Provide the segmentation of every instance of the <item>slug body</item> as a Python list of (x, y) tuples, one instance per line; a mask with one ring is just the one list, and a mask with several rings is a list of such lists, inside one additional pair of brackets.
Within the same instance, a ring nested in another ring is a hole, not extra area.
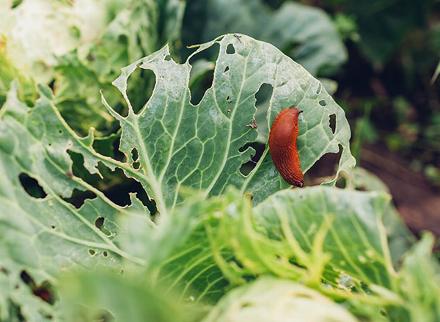
[(271, 127), (269, 138), (269, 148), (272, 159), (275, 166), (285, 181), (292, 185), (299, 187), (303, 187), (304, 183), (304, 177), (301, 168), (299, 156), (297, 149), (297, 139), (299, 131), (298, 124), (298, 118), (301, 111), (294, 107), (283, 109), (279, 114), (278, 114)]

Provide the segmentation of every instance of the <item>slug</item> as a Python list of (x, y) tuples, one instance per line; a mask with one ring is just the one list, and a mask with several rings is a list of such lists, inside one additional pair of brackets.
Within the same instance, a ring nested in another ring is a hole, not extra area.
[(275, 166), (285, 181), (292, 185), (299, 187), (303, 187), (304, 183), (304, 177), (301, 168), (299, 156), (297, 149), (297, 139), (299, 131), (298, 124), (298, 120), (299, 114), (303, 112), (295, 107), (291, 107), (283, 110), (278, 114), (272, 125), (269, 136), (269, 148), (272, 159)]

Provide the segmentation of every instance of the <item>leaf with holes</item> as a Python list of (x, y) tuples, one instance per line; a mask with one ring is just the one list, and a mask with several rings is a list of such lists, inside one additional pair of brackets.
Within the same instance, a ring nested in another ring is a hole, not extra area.
[[(138, 171), (150, 197), (154, 199), (160, 213), (164, 213), (180, 202), (178, 192), (182, 185), (204, 190), (207, 195), (217, 195), (222, 193), (229, 184), (236, 187), (242, 192), (252, 192), (257, 203), (286, 185), (276, 172), (266, 148), (263, 155), (250, 172), (245, 175), (241, 172), (241, 167), (250, 160), (255, 151), (250, 145), (257, 140), (257, 130), (252, 126), (256, 111), (255, 96), (263, 84), (268, 84), (273, 88), (265, 114), (265, 130), (260, 134), (267, 139), (267, 130), (279, 111), (293, 105), (304, 111), (300, 120), (300, 133), (298, 144), (302, 168), (305, 173), (326, 153), (337, 153), (342, 146), (338, 172), (353, 167), (354, 161), (349, 149), (350, 129), (343, 111), (327, 93), (319, 81), (314, 78), (304, 69), (271, 45), (243, 35), (224, 35), (211, 42), (199, 46), (183, 65), (172, 61), (167, 47), (124, 68), (119, 78), (113, 84), (119, 89), (129, 105), (129, 112), (127, 116), (120, 115), (104, 101), (111, 114), (120, 121), (122, 132), (120, 149), (127, 157), (129, 163), (140, 165)], [(219, 51), (213, 74), (212, 86), (206, 91), (198, 106), (190, 103), (191, 93), (189, 87), (191, 67), (189, 60), (214, 46)], [(130, 77), (137, 68), (152, 70), (156, 76), (156, 83), (152, 95), (141, 109), (133, 107), (127, 92)], [(328, 123), (333, 117), (335, 122), (333, 130)], [(137, 156), (137, 161), (132, 158), (133, 150)]]
[[(75, 265), (86, 267), (104, 266), (119, 267), (123, 259), (142, 265), (142, 260), (125, 253), (118, 245), (123, 232), (118, 229), (117, 217), (140, 214), (148, 220), (146, 208), (136, 198), (132, 197), (132, 206), (124, 208), (113, 203), (101, 192), (73, 173), (72, 162), (69, 152), (76, 152), (83, 157), (85, 167), (92, 173), (98, 173), (97, 165), (100, 160), (113, 168), (118, 165), (117, 161), (97, 154), (92, 148), (93, 135), (80, 139), (63, 121), (52, 102), (46, 88), (40, 91), (41, 96), (32, 109), (18, 100), (16, 91), (12, 90), (9, 94), (3, 110), (0, 122), (0, 282), (2, 286), (0, 290), (0, 320), (7, 320), (8, 314), (16, 309), (28, 321), (41, 321), (46, 316), (53, 315), (51, 287), (60, 271)], [(74, 190), (91, 192), (94, 196), (94, 200), (86, 200), (80, 209), (68, 202)]]

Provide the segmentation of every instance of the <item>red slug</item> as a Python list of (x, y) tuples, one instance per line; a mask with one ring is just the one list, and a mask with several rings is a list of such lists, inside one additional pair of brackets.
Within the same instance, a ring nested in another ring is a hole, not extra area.
[(278, 114), (271, 127), (269, 138), (269, 148), (272, 159), (275, 166), (285, 181), (294, 186), (303, 187), (304, 183), (304, 179), (300, 163), (299, 155), (297, 149), (297, 139), (299, 131), (298, 124), (298, 118), (300, 113), (302, 112), (295, 107), (291, 107), (283, 110)]

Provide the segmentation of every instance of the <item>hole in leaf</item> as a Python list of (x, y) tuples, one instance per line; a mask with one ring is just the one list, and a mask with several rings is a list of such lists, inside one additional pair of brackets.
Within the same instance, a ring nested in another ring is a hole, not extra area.
[(272, 85), (267, 83), (263, 83), (255, 94), (256, 103), (256, 107), (259, 108), (263, 107), (263, 105), (267, 108), (269, 104), (270, 99), (273, 93), (273, 87)]
[(261, 136), (261, 134), (268, 133), (269, 129), (267, 127), (266, 116), (267, 118), (267, 111), (269, 107), (270, 101), (271, 96), (272, 98), (273, 92), (273, 86), (267, 83), (263, 83), (255, 94), (257, 112), (256, 110), (255, 119), (257, 126), (258, 132)]
[(41, 299), (46, 302), (52, 305), (55, 303), (55, 297), (52, 285), (47, 281), (44, 281), (40, 286), (36, 286), (33, 290), (33, 294)]
[(234, 48), (233, 44), (228, 44), (227, 48), (226, 49), (226, 53), (229, 54), (234, 54), (235, 52), (235, 46)]
[(78, 209), (84, 204), (87, 199), (93, 199), (97, 197), (95, 193), (89, 190), (85, 191), (78, 190), (77, 188), (74, 188), (72, 195), (68, 198), (64, 198), (62, 199), (68, 202)]
[(101, 216), (97, 218), (96, 217), (95, 223), (94, 223), (97, 228), (105, 234), (105, 235), (110, 236), (112, 235), (112, 233), (104, 227), (105, 219), (105, 218)]
[(336, 127), (336, 114), (331, 114), (329, 117), (329, 126), (331, 129), (333, 134), (335, 133)]
[(102, 217), (98, 217), (95, 221), (95, 228), (96, 226), (99, 230), (100, 229), (102, 228), (104, 224), (105, 218), (101, 216)]
[(108, 198), (120, 206), (124, 207), (132, 203), (131, 202), (129, 194), (132, 193), (136, 193), (137, 198), (149, 209), (151, 214), (155, 214), (157, 210), (154, 202), (148, 198), (148, 196), (140, 183), (134, 179), (125, 177), (120, 169), (116, 169), (116, 176), (121, 176), (123, 180), (117, 184), (108, 186), (103, 192)]
[(92, 249), (89, 249), (88, 251), (91, 256), (94, 256), (96, 253), (96, 251)]
[(36, 198), (43, 199), (48, 195), (40, 185), (39, 185), (38, 181), (34, 178), (25, 173), (20, 173), (19, 176), (19, 180), (23, 188), (29, 196)]
[[(190, 88), (191, 96), (190, 100), (193, 105), (198, 105), (203, 98), (207, 90), (212, 87), (214, 77), (214, 73), (215, 69), (208, 69), (204, 74), (200, 76), (194, 81), (190, 83)], [(211, 62), (216, 62), (219, 52), (219, 44), (217, 44), (208, 49), (210, 56)], [(196, 57), (192, 57), (189, 62), (191, 62)]]
[(55, 225), (51, 225), (51, 229), (56, 229), (56, 226)]
[(328, 105), (327, 104), (325, 100), (321, 100), (320, 99), (319, 104), (324, 107), (324, 106)]
[(164, 60), (167, 61), (171, 61), (172, 59), (171, 54), (170, 56), (169, 54), (165, 56)]
[(23, 282), (25, 284), (30, 288), (33, 294), (39, 297), (46, 302), (50, 304), (52, 304), (55, 302), (55, 298), (53, 292), (51, 284), (47, 281), (43, 281), (41, 285), (37, 285), (32, 277), (27, 271), (23, 270), (20, 273), (20, 278)]
[(230, 66), (226, 66), (224, 70), (225, 73), (229, 71), (230, 68), (228, 67)]
[(341, 145), (339, 145), (339, 152), (335, 153), (327, 153), (322, 156), (308, 171), (305, 175), (305, 179), (306, 185), (312, 185), (319, 184), (334, 177), (335, 171), (337, 167), (342, 153), (342, 149), (343, 149)]
[(256, 142), (251, 142), (253, 143), (247, 143), (239, 149), (240, 153), (245, 151), (249, 148), (253, 148), (255, 152), (254, 153), (250, 160), (242, 164), (240, 168), (240, 171), (242, 175), (246, 176), (252, 171), (264, 152), (264, 144)]
[(135, 148), (131, 150), (132, 159), (133, 161), (137, 161), (139, 156), (138, 153), (137, 149)]
[(118, 205), (123, 207), (131, 204), (130, 193), (136, 193), (137, 197), (148, 209), (153, 217), (157, 211), (155, 203), (147, 197), (148, 196), (140, 183), (134, 179), (128, 178), (120, 168), (117, 168), (113, 171), (101, 163), (98, 163), (98, 168), (104, 179), (95, 174), (91, 175), (84, 166), (84, 160), (82, 155), (71, 151), (68, 151), (74, 163), (73, 168), (74, 175), (80, 178), (97, 189), (103, 192), (105, 196)]
[(108, 256), (108, 252), (106, 251), (104, 251), (103, 254), (104, 257), (107, 257)]
[(138, 170), (140, 167), (140, 162), (136, 161), (132, 163), (132, 165), (134, 169)]
[(319, 83), (317, 88), (316, 91), (316, 95), (319, 95), (321, 92), (322, 88), (322, 84), (320, 83)]
[(93, 143), (93, 148), (99, 153), (113, 158), (119, 161), (124, 161), (125, 155), (119, 150), (120, 136), (116, 128), (115, 130), (115, 134), (110, 135), (106, 137), (96, 137)]
[(21, 271), (20, 274), (20, 278), (26, 285), (30, 285), (35, 284), (34, 281), (34, 280), (29, 274), (29, 273), (25, 271)]
[[(336, 187), (343, 189), (347, 188), (347, 186), (348, 182), (346, 177), (342, 176), (338, 177), (335, 184)], [(362, 191), (366, 191), (366, 189), (362, 187), (356, 187), (356, 190)]]
[[(128, 80), (128, 85), (127, 94), (134, 111), (137, 115), (147, 103), (153, 93), (156, 81), (156, 76), (153, 71), (149, 69), (145, 69), (138, 67), (130, 76)], [(134, 84), (131, 87), (130, 84)]]

